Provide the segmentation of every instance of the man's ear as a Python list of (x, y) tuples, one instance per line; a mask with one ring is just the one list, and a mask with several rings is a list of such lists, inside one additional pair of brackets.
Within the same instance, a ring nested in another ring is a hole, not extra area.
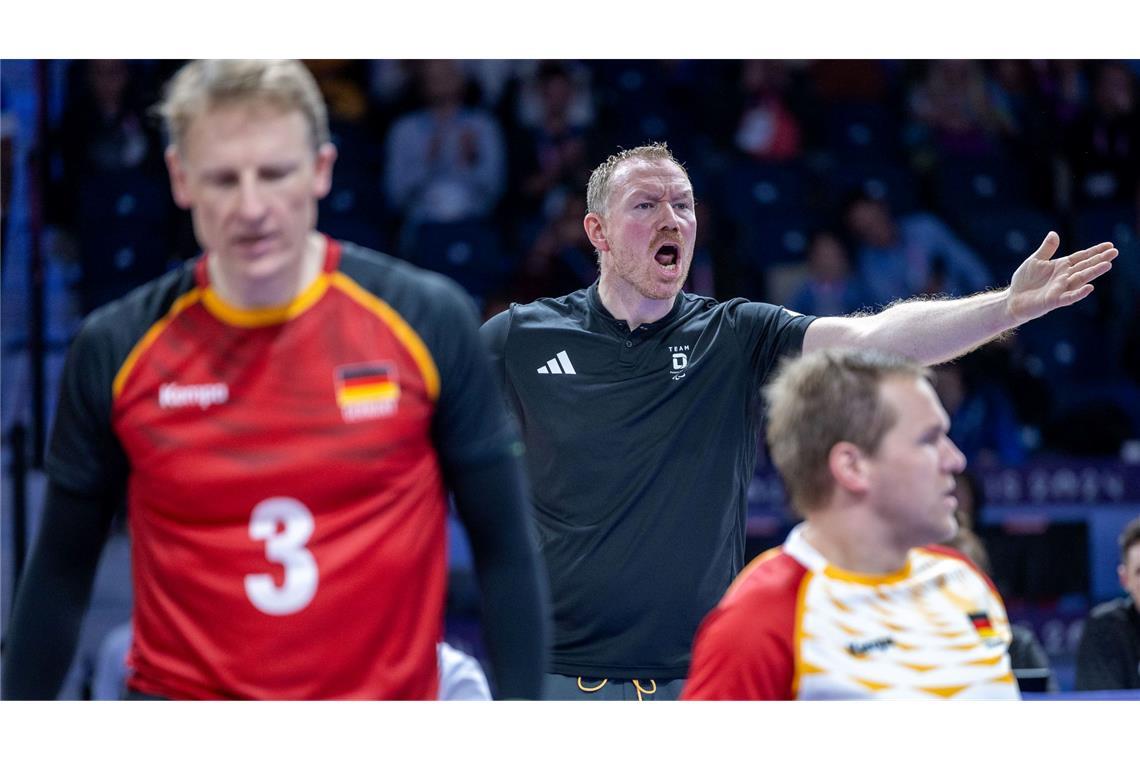
[(186, 175), (186, 171), (176, 147), (171, 145), (166, 148), (164, 155), (170, 180), (173, 199), (178, 207), (184, 209), (189, 209), (192, 204)]
[(583, 224), (588, 238), (592, 246), (599, 252), (607, 252), (611, 249), (604, 230), (602, 218), (596, 213), (593, 212), (588, 214), (584, 217)]
[(325, 143), (319, 147), (315, 158), (314, 177), (314, 195), (319, 200), (327, 196), (331, 189), (332, 175), (332, 170), (338, 155), (336, 147), (331, 143)]
[(866, 493), (870, 486), (870, 473), (869, 464), (863, 451), (853, 443), (845, 441), (840, 441), (831, 448), (828, 458), (829, 470), (838, 487), (855, 494), (861, 494)]

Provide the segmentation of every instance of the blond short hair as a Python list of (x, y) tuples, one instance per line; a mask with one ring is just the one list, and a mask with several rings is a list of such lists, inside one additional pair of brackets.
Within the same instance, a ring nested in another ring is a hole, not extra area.
[(639, 160), (650, 162), (667, 161), (674, 163), (689, 179), (687, 172), (682, 164), (673, 155), (665, 142), (656, 142), (630, 149), (624, 149), (610, 156), (594, 169), (589, 178), (587, 188), (587, 213), (603, 214), (607, 207), (613, 176), (620, 165), (626, 161)]
[(314, 150), (330, 140), (326, 105), (314, 77), (301, 62), (293, 60), (197, 60), (187, 64), (178, 71), (166, 86), (163, 99), (155, 109), (163, 120), (170, 142), (176, 146), (181, 145), (193, 120), (203, 113), (217, 106), (238, 103), (268, 104), (285, 112), (298, 111), (303, 115), (308, 125)]
[(929, 371), (912, 360), (876, 352), (827, 350), (811, 353), (782, 364), (775, 378), (764, 390), (768, 413), (767, 440), (772, 460), (781, 475), (793, 507), (802, 516), (826, 502), (834, 485), (829, 466), (830, 450), (839, 442), (851, 442), (869, 455), (875, 454), (885, 434), (897, 422), (897, 412), (882, 399), (880, 388), (885, 380), (896, 377), (929, 379)]

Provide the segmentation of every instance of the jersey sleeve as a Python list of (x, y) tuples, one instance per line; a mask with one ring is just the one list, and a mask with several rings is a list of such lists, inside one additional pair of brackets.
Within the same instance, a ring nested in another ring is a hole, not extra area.
[(112, 335), (102, 312), (98, 312), (85, 322), (69, 350), (60, 385), (60, 394), (45, 463), (47, 473), (52, 480), (70, 491), (83, 494), (98, 494), (121, 486), (127, 476), (128, 466), (125, 454), (112, 429), (112, 385), (118, 366)]
[(493, 374), (499, 384), (500, 390), (506, 398), (506, 360), (505, 356), (507, 335), (510, 328), (511, 310), (507, 309), (495, 315), (486, 321), (479, 329), (480, 337), (487, 352)]
[(741, 301), (729, 303), (729, 314), (737, 336), (747, 354), (752, 371), (758, 382), (763, 383), (775, 369), (782, 357), (798, 355), (802, 350), (804, 336), (809, 325), (814, 321), (815, 317), (802, 315), (779, 306), (757, 302)]
[(681, 698), (687, 700), (785, 700), (793, 698), (791, 689), (794, 673), (794, 657), (790, 630), (780, 630), (760, 615), (754, 614), (755, 606), (730, 603), (716, 608), (705, 620), (698, 631), (689, 676)]
[(445, 463), (453, 465), (473, 464), (511, 452), (517, 439), (503, 406), (501, 394), (494, 380), (484, 345), (480, 340), (475, 308), (469, 297), (455, 285), (440, 281), (437, 286), (437, 312), (429, 346), (440, 375), (440, 392), (433, 430), (437, 447)]

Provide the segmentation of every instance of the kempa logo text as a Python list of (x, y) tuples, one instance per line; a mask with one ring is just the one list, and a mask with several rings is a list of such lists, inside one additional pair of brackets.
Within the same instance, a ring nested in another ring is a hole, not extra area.
[(221, 383), (190, 385), (179, 385), (175, 383), (164, 383), (159, 390), (159, 406), (164, 409), (197, 406), (204, 410), (213, 405), (219, 405), (227, 402), (229, 395), (228, 385)]

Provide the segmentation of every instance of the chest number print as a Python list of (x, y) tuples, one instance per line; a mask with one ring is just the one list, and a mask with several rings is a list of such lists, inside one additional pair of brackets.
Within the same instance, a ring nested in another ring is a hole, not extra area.
[(284, 583), (279, 587), (270, 573), (246, 574), (244, 581), (246, 594), (257, 609), (268, 615), (288, 615), (299, 611), (310, 603), (318, 587), (318, 569), (314, 556), (304, 547), (314, 531), (313, 516), (306, 506), (296, 499), (285, 497), (272, 497), (261, 502), (252, 510), (248, 533), (253, 541), (265, 541), (265, 553), (268, 560), (284, 566)]

